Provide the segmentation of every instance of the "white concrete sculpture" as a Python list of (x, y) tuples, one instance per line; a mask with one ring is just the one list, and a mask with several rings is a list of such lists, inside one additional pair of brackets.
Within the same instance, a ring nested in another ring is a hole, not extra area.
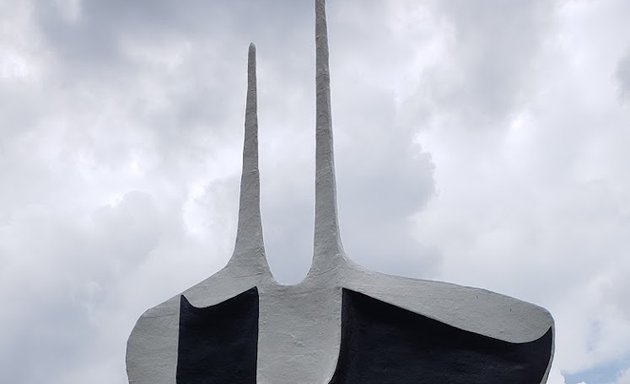
[(324, 0), (316, 0), (316, 199), (314, 254), (311, 270), (302, 282), (292, 286), (279, 285), (274, 279), (266, 262), (259, 205), (260, 191), (258, 166), (256, 68), (254, 44), (249, 47), (248, 79), (244, 148), (237, 236), (233, 257), (221, 271), (184, 292), (145, 312), (138, 321), (128, 341), (127, 364), (129, 383), (134, 384), (254, 383), (264, 384), (390, 383), (509, 383), (538, 384), (546, 382), (553, 353), (553, 319), (547, 311), (537, 306), (485, 290), (432, 281), (408, 279), (367, 271), (348, 259), (343, 249), (338, 225), (333, 147), (327, 31)]

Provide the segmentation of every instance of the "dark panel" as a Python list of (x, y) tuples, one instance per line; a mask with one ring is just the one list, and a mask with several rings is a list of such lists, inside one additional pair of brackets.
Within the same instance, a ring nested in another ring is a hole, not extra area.
[(180, 320), (177, 369), (177, 384), (255, 384), (256, 378), (259, 303), (257, 287), (216, 305), (204, 308), (193, 307), (182, 294), (180, 305)]
[(551, 328), (540, 339), (526, 343), (510, 343), (463, 330), (353, 291), (343, 289), (342, 336), (339, 360), (331, 384), (539, 384), (544, 376), (552, 352), (552, 332)]

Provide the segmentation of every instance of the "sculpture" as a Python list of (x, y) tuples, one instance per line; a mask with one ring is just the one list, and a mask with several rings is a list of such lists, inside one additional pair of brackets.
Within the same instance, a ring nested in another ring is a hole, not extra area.
[(553, 351), (553, 319), (547, 311), (534, 305), (484, 290), (446, 283), (402, 278), (366, 271), (347, 258), (342, 246), (337, 217), (325, 0), (316, 0), (316, 201), (314, 255), (310, 271), (301, 283), (291, 286), (279, 285), (274, 279), (266, 262), (260, 215), (257, 128), (256, 64), (254, 44), (249, 47), (244, 149), (237, 236), (233, 256), (223, 269), (204, 281), (144, 313), (138, 321), (128, 341), (127, 364), (129, 382), (135, 384), (259, 383), (280, 384), (314, 383), (331, 384), (483, 383), (538, 384), (547, 382)]

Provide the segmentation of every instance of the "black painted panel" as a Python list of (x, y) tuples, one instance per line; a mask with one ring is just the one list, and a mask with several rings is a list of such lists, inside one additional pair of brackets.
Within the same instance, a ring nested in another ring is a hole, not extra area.
[(258, 335), (259, 300), (257, 288), (254, 288), (216, 305), (204, 308), (198, 308), (191, 305), (185, 297), (181, 295), (177, 374), (177, 384), (256, 384), (257, 343)]
[(463, 330), (353, 291), (343, 289), (342, 336), (339, 360), (331, 384), (539, 384), (543, 378), (551, 356), (552, 346), (552, 332), (551, 328), (540, 339), (526, 343), (510, 343)]

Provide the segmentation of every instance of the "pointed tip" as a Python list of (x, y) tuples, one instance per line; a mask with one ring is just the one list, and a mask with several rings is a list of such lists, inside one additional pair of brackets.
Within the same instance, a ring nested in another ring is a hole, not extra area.
[(256, 68), (255, 69), (256, 63), (256, 47), (254, 43), (253, 42), (249, 44), (248, 53), (248, 78), (250, 78), (256, 74), (252, 75), (252, 72), (255, 72)]

